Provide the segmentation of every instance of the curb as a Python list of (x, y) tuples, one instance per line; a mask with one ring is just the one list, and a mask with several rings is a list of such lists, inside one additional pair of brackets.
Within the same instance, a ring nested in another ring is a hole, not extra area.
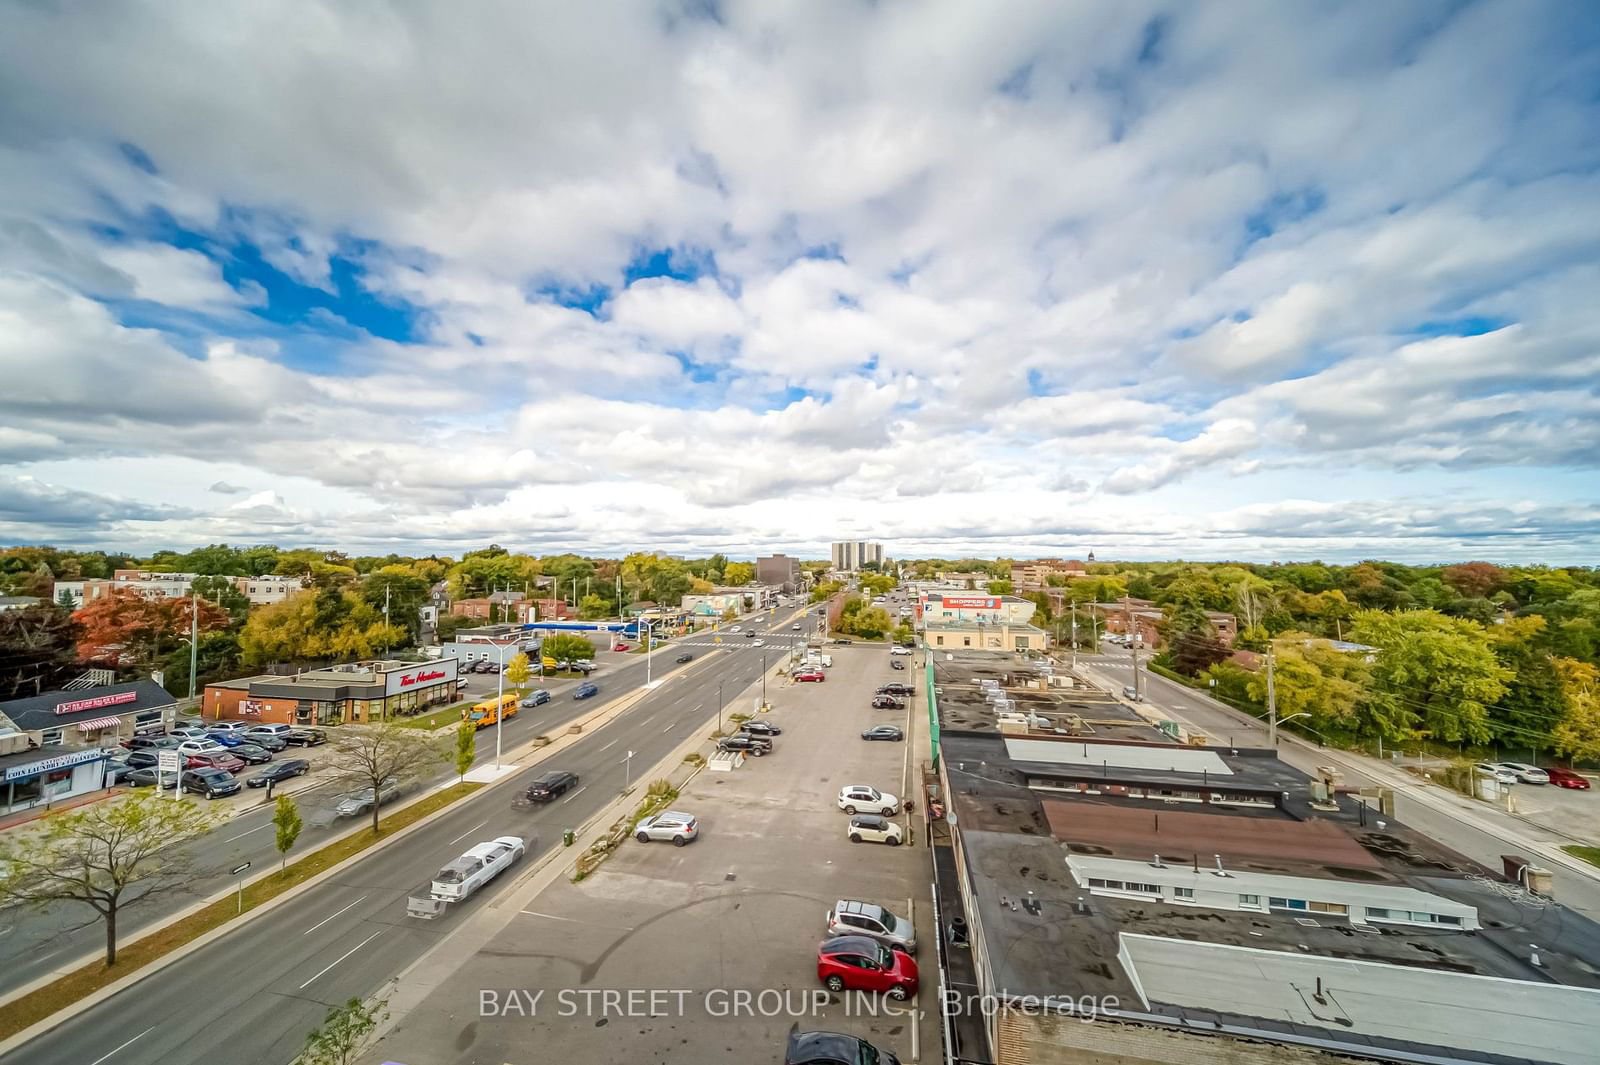
[[(225, 923), (39, 1020), (33, 1025), (0, 1042), (0, 1057), (12, 1052), (53, 1027), (68, 1020), (243, 926), (246, 922), (270, 911), (346, 870), (350, 865), (400, 840), (469, 801), (503, 784), (515, 774), (507, 774), (398, 831), (393, 835), (322, 871), (290, 892), (285, 892), (251, 910), (244, 918)], [(561, 734), (540, 748), (531, 739), (512, 751), (507, 761), (515, 761), (532, 753), (528, 766), (575, 743), (592, 729), (605, 724), (636, 704), (649, 690), (640, 688), (572, 723)], [(198, 902), (164, 922), (143, 929), (119, 944), (119, 948), (165, 929), (200, 910), (237, 892), (237, 885)], [(98, 951), (66, 968), (35, 980), (0, 999), (0, 1008), (66, 975), (101, 956)], [(393, 808), (397, 812), (443, 788), (427, 789)], [(321, 844), (330, 846), (363, 829), (353, 824), (348, 831)], [(270, 868), (245, 882), (251, 884), (274, 874)]]

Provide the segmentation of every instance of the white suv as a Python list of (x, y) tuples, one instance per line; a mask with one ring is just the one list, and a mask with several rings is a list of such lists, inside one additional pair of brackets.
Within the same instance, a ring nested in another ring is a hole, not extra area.
[(890, 817), (899, 811), (900, 799), (893, 794), (881, 792), (872, 787), (863, 785), (851, 785), (840, 789), (837, 801), (839, 808), (852, 815), (860, 811), (877, 812)]
[(221, 733), (236, 736), (242, 736), (251, 731), (253, 727), (244, 721), (217, 721), (207, 728), (210, 733)]

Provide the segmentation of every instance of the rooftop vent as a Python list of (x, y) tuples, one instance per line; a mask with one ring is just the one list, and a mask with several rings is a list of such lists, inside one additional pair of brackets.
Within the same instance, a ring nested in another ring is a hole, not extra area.
[(1155, 868), (1165, 868), (1160, 856), (1157, 852), (1153, 858), (1151, 866)]
[(1295, 923), (1304, 927), (1321, 927), (1320, 923), (1314, 919), (1303, 917), (1295, 917)]
[(1231, 877), (1231, 874), (1223, 868), (1220, 854), (1214, 854), (1214, 859), (1216, 867), (1213, 871), (1213, 875), (1221, 877)]

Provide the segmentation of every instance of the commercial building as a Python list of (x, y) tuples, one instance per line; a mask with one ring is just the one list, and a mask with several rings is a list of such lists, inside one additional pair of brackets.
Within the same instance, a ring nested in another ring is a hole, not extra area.
[(882, 567), (884, 559), (881, 543), (861, 541), (848, 541), (831, 543), (831, 559), (834, 570), (851, 572), (859, 570), (869, 563)]
[(1183, 1065), (1294, 1065), (1361, 1060), (1451, 1063), (1592, 1062), (1600, 1017), (1600, 927), (1549, 897), (1550, 875), (1513, 857), (1491, 870), (1394, 820), (1391, 793), (1344, 789), (1331, 769), (1311, 778), (1267, 751), (1220, 746), (1085, 684), (1057, 662), (1025, 664), (1014, 656), (957, 652), (930, 656), (925, 683), (935, 759), (925, 798), (944, 986), (963, 994), (943, 1015), (954, 1058), (1008, 1065), (1067, 1065), (1088, 1060)]
[(167, 731), (176, 715), (176, 700), (152, 680), (137, 681), (59, 691), (0, 702), (0, 814), (23, 810), (100, 789), (104, 785), (106, 750), (139, 733)]
[(802, 581), (800, 563), (798, 559), (782, 554), (758, 557), (755, 564), (755, 577), (759, 584), (780, 586), (787, 592), (798, 590)]
[(454, 700), (458, 670), (457, 658), (447, 657), (420, 664), (395, 661), (367, 661), (307, 671), (292, 676), (262, 675), (208, 684), (204, 692), (200, 713), (206, 718), (298, 725), (329, 725), (363, 723), (413, 715)]
[(496, 591), (487, 596), (457, 600), (450, 606), (450, 613), (455, 616), (498, 623), (515, 617), (519, 606), (528, 597), (521, 591)]
[[(1165, 610), (1149, 600), (1126, 598), (1113, 603), (1093, 603), (1087, 605), (1098, 620), (1102, 632), (1122, 634), (1137, 633), (1140, 641), (1146, 646), (1159, 646), (1161, 641), (1161, 628), (1166, 616)], [(1218, 642), (1231, 647), (1237, 634), (1237, 622), (1234, 615), (1226, 612), (1208, 610), (1204, 612), (1216, 631)]]
[(1013, 562), (1010, 578), (1015, 591), (1033, 591), (1048, 587), (1050, 576), (1068, 579), (1082, 578), (1090, 576), (1084, 563), (1080, 561), (1051, 558)]
[(519, 652), (528, 654), (531, 658), (538, 653), (543, 641), (536, 635), (525, 630), (518, 624), (508, 623), (459, 629), (452, 640), (440, 643), (439, 658), (455, 658), (463, 665), (476, 661), (508, 662)]

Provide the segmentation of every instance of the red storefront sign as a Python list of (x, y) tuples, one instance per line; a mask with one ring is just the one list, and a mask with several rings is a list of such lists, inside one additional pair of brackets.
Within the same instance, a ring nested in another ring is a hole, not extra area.
[(54, 709), (54, 714), (61, 715), (136, 701), (138, 692), (125, 692), (121, 693), (59, 703)]
[(405, 687), (436, 680), (444, 679), (447, 674), (442, 669), (430, 672), (419, 672), (415, 674), (405, 674), (400, 677), (400, 686)]

